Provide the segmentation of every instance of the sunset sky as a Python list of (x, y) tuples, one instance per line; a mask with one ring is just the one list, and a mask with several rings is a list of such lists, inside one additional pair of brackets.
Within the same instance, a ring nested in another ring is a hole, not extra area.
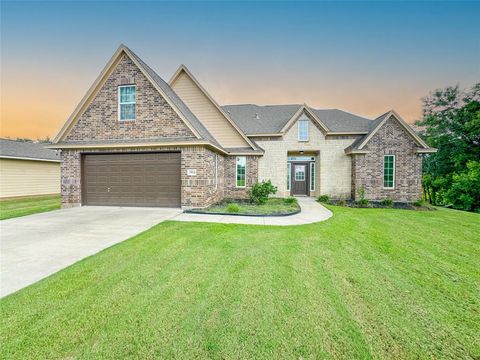
[(175, 2), (9, 2), (1, 1), (1, 136), (38, 138), (53, 137), (78, 103), (120, 43), (126, 44), (167, 81), (181, 63), (185, 64), (220, 104), (248, 103), (269, 104), (304, 103), (317, 108), (337, 108), (373, 118), (393, 107), (408, 121), (412, 122), (420, 116), (421, 98), (436, 88), (458, 84), (462, 87), (469, 87), (480, 80), (480, 2), (353, 2), (291, 3)]

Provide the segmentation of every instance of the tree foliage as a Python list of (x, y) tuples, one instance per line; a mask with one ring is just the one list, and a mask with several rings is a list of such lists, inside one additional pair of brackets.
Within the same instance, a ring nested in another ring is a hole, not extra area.
[(435, 205), (449, 205), (458, 209), (473, 211), (480, 211), (479, 181), (480, 167), (480, 82), (472, 88), (464, 92), (457, 86), (436, 90), (429, 96), (423, 99), (423, 119), (417, 122), (417, 125), (423, 127), (422, 135), (429, 145), (438, 149), (437, 153), (430, 155), (425, 159), (424, 168), (423, 184), (426, 198)]

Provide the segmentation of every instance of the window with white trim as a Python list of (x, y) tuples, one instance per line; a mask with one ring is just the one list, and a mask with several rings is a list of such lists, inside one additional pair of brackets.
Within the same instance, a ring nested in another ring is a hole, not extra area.
[(383, 187), (386, 189), (393, 189), (395, 185), (395, 155), (384, 155), (384, 172)]
[(311, 162), (310, 165), (310, 191), (315, 191), (315, 163)]
[(309, 139), (309, 121), (307, 120), (299, 120), (298, 123), (298, 140), (301, 141), (308, 141)]
[(119, 121), (130, 121), (136, 119), (136, 85), (127, 85), (125, 86), (118, 86), (118, 117)]
[(246, 157), (244, 156), (237, 156), (236, 159), (236, 187), (239, 188), (244, 188), (246, 184)]

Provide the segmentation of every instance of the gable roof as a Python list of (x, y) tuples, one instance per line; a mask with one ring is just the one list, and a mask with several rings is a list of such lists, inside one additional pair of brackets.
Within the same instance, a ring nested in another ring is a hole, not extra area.
[(296, 104), (288, 105), (272, 105), (262, 106), (251, 104), (244, 104), (242, 105), (228, 105), (223, 107), (231, 117), (247, 135), (276, 134), (280, 135), (286, 125), (303, 106), (311, 112), (327, 129), (329, 133), (346, 133), (365, 134), (369, 132), (373, 124), (372, 120), (337, 109), (314, 109), (305, 105)]
[(173, 87), (175, 83), (179, 78), (182, 73), (186, 75), (197, 87), (205, 96), (210, 102), (218, 111), (221, 115), (233, 128), (248, 145), (254, 149), (257, 148), (253, 142), (247, 137), (241, 129), (230, 117), (225, 111), (215, 100), (201, 84), (183, 63), (177, 70), (169, 81), (169, 86)]
[(309, 115), (316, 122), (320, 128), (322, 128), (326, 134), (329, 130), (326, 126), (310, 108), (305, 104), (303, 104), (292, 117), (283, 127), (281, 130), (282, 133), (284, 133), (298, 120), (301, 115), (305, 113)]
[(25, 160), (35, 160), (39, 161), (60, 162), (60, 157), (56, 151), (46, 148), (47, 144), (43, 143), (26, 142), (22, 141), (18, 141), (7, 139), (0, 139), (0, 158), (20, 159)]
[(122, 43), (119, 47), (95, 81), (77, 107), (61, 129), (54, 139), (54, 143), (57, 143), (63, 139), (71, 128), (82, 114), (95, 95), (123, 55), (127, 55), (135, 64), (179, 116), (186, 125), (194, 134), (199, 139), (204, 139), (221, 148), (221, 147), (215, 139), (195, 116), (175, 93), (166, 82), (147, 65), (134, 53)]
[(414, 140), (419, 147), (417, 150), (418, 153), (429, 153), (436, 152), (436, 149), (429, 147), (415, 132), (394, 110), (390, 110), (373, 120), (371, 130), (364, 136), (355, 140), (350, 146), (345, 149), (345, 153), (349, 154), (360, 153), (365, 153), (364, 147), (385, 123), (388, 119), (392, 118), (396, 120), (404, 129), (409, 136)]

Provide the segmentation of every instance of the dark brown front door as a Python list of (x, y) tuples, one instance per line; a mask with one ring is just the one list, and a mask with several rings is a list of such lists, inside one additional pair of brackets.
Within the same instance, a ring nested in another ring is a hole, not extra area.
[(88, 154), (83, 156), (83, 173), (82, 196), (83, 204), (90, 205), (136, 206), (181, 207), (181, 186), (180, 153), (126, 153), (122, 154)]
[(292, 195), (309, 195), (309, 163), (295, 163), (295, 162), (291, 164), (291, 183)]

